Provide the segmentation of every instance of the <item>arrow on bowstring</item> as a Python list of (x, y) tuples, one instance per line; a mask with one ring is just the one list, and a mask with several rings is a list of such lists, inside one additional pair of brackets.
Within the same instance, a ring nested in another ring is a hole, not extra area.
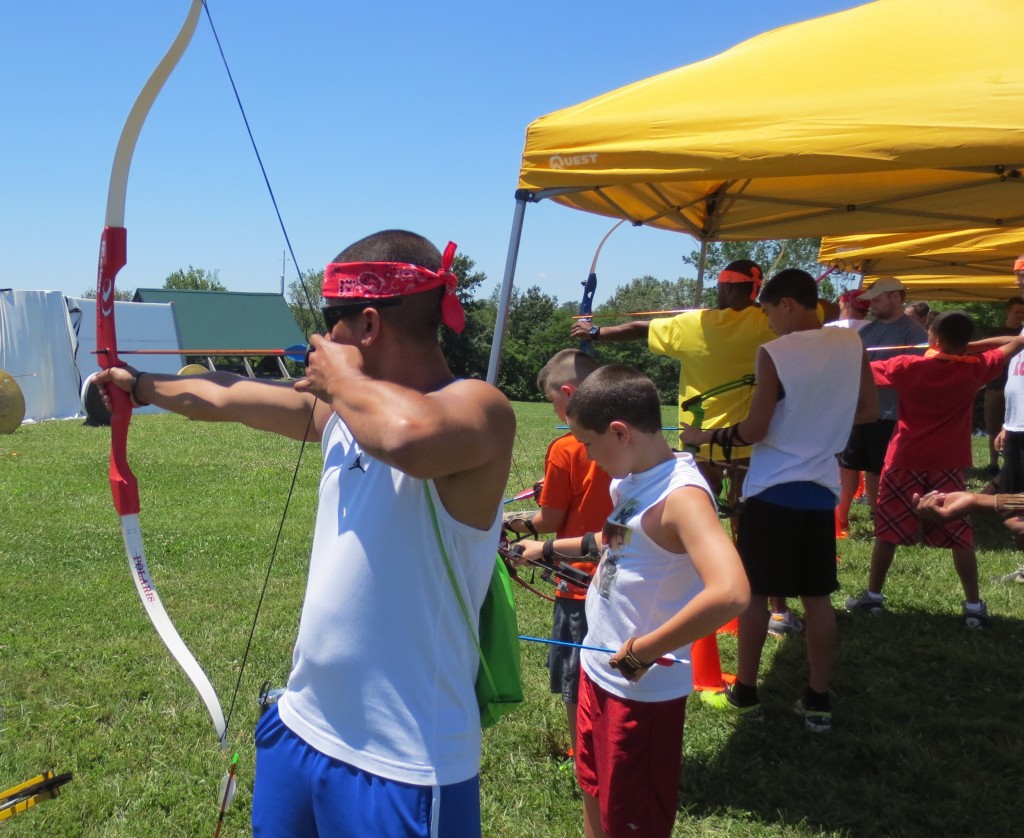
[(931, 344), (925, 343), (910, 345), (880, 346), (865, 347), (865, 351), (869, 352), (891, 350), (914, 349), (928, 349)]
[[(155, 349), (120, 350), (118, 355), (184, 355), (207, 356), (281, 356), (300, 363), (305, 362), (309, 349), (308, 345), (294, 345), (284, 349)], [(94, 350), (92, 354), (99, 354), (102, 350)]]
[(571, 316), (573, 320), (588, 320), (606, 318), (618, 318), (636, 316), (644, 316), (675, 315), (685, 313), (689, 311), (699, 311), (705, 309), (675, 309), (671, 310), (660, 310), (629, 312), (600, 312), (589, 314), (579, 314)]

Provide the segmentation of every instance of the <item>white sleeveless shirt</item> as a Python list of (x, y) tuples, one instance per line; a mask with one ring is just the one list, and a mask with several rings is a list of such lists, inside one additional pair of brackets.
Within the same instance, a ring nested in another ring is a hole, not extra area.
[[(587, 593), (586, 608), (588, 630), (584, 643), (617, 651), (629, 637), (642, 635), (660, 626), (703, 590), (703, 582), (687, 554), (672, 553), (653, 542), (643, 530), (642, 519), (645, 512), (675, 490), (685, 486), (695, 486), (712, 496), (690, 453), (677, 453), (675, 457), (647, 471), (612, 481), (611, 491), (614, 508), (603, 531), (602, 558)], [(591, 680), (613, 695), (633, 700), (653, 702), (671, 700), (692, 692), (692, 670), (690, 664), (656, 665), (637, 683), (631, 683), (609, 666), (610, 653), (582, 650), (581, 664)], [(689, 659), (690, 645), (672, 651), (673, 656)]]
[[(336, 413), (328, 422), (323, 435), (324, 464), (308, 582), (288, 686), (279, 703), (281, 720), (296, 734), (320, 752), (377, 775), (417, 785), (444, 785), (466, 780), (478, 773), (481, 735), (474, 685), (479, 659), (444, 566), (426, 500), (422, 482), (365, 454)], [(448, 555), (472, 615), (479, 613), (493, 571), (501, 521), (500, 513), (487, 532), (456, 522), (444, 509), (432, 482), (428, 482)]]
[(778, 401), (764, 439), (754, 445), (749, 470), (743, 486), (743, 497), (753, 497), (776, 484), (807, 480), (829, 489), (838, 499), (840, 471), (836, 455), (845, 448), (852, 426), (859, 394), (863, 352), (863, 345), (856, 331), (845, 329), (817, 329), (791, 333), (761, 346), (772, 358), (785, 395)]

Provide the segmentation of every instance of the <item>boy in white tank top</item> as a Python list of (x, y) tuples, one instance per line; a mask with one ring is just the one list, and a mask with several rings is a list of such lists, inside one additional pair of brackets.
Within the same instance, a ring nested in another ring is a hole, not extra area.
[[(614, 508), (601, 533), (553, 541), (554, 551), (571, 560), (598, 546), (602, 558), (585, 600), (588, 628), (585, 645), (610, 651), (583, 650), (578, 717), (577, 779), (583, 792), (586, 835), (592, 836), (619, 835), (670, 836), (676, 812), (686, 698), (693, 686), (689, 664), (653, 665), (666, 655), (688, 659), (690, 643), (729, 621), (746, 606), (749, 590), (736, 550), (718, 520), (712, 496), (691, 455), (672, 452), (662, 433), (658, 393), (650, 379), (630, 367), (609, 364), (593, 372), (577, 387), (566, 409), (571, 428), (592, 459), (613, 477), (611, 491)], [(544, 542), (520, 542), (527, 557), (539, 557)]]

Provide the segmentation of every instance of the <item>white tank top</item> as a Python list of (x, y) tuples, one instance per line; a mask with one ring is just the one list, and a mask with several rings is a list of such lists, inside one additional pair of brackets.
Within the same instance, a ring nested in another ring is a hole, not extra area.
[[(614, 507), (603, 532), (603, 555), (587, 593), (586, 610), (588, 629), (584, 644), (617, 651), (629, 637), (642, 635), (660, 626), (679, 611), (703, 589), (703, 582), (687, 554), (671, 553), (653, 542), (643, 530), (642, 519), (645, 512), (673, 491), (684, 486), (696, 486), (712, 496), (690, 453), (677, 453), (675, 457), (647, 471), (612, 481), (611, 490)], [(653, 702), (671, 700), (692, 692), (692, 670), (690, 664), (656, 665), (637, 683), (631, 683), (610, 667), (608, 653), (582, 650), (581, 664), (592, 681), (614, 695), (632, 700)], [(672, 651), (673, 656), (689, 659), (690, 645)]]
[(1005, 399), (1005, 407), (1004, 428), (1008, 431), (1017, 433), (1024, 432), (1024, 353), (1019, 353), (1009, 359), (1007, 380), (1004, 391)]
[(774, 362), (785, 395), (777, 404), (764, 439), (754, 445), (749, 470), (743, 488), (744, 497), (752, 497), (779, 483), (806, 481), (824, 486), (838, 498), (840, 473), (836, 455), (844, 449), (851, 430), (859, 393), (863, 351), (863, 345), (856, 331), (845, 329), (818, 329), (791, 333), (761, 346)]
[[(326, 426), (323, 441), (324, 463), (308, 583), (288, 686), (279, 703), (281, 718), (290, 729), (320, 752), (377, 775), (417, 785), (451, 784), (471, 778), (479, 771), (480, 743), (479, 713), (474, 688), (479, 658), (442, 561), (423, 489), (424, 483), (364, 454), (345, 424), (335, 414)], [(494, 566), (501, 516), (484, 532), (452, 520), (428, 481), (448, 555), (473, 615), (479, 612)]]

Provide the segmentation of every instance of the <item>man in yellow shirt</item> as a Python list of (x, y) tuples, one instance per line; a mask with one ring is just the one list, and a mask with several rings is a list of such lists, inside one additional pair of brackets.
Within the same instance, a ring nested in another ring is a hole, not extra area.
[[(776, 337), (755, 301), (763, 279), (761, 268), (752, 260), (738, 260), (729, 264), (717, 277), (717, 309), (692, 309), (673, 316), (612, 326), (592, 327), (589, 321), (582, 320), (573, 325), (572, 336), (597, 341), (626, 341), (646, 339), (651, 352), (678, 359), (680, 363), (679, 392), (679, 425), (694, 425), (694, 413), (682, 407), (685, 402), (712, 389), (753, 374), (756, 352), (759, 346)], [(752, 387), (744, 386), (707, 398), (703, 401), (704, 417), (701, 428), (710, 429), (727, 426), (741, 420), (748, 412)], [(749, 459), (749, 447), (738, 447), (731, 452), (733, 461)], [(704, 470), (714, 491), (721, 483), (721, 475)], [(698, 455), (701, 460), (709, 459), (709, 446), (703, 445)], [(722, 459), (720, 450), (716, 459)]]

